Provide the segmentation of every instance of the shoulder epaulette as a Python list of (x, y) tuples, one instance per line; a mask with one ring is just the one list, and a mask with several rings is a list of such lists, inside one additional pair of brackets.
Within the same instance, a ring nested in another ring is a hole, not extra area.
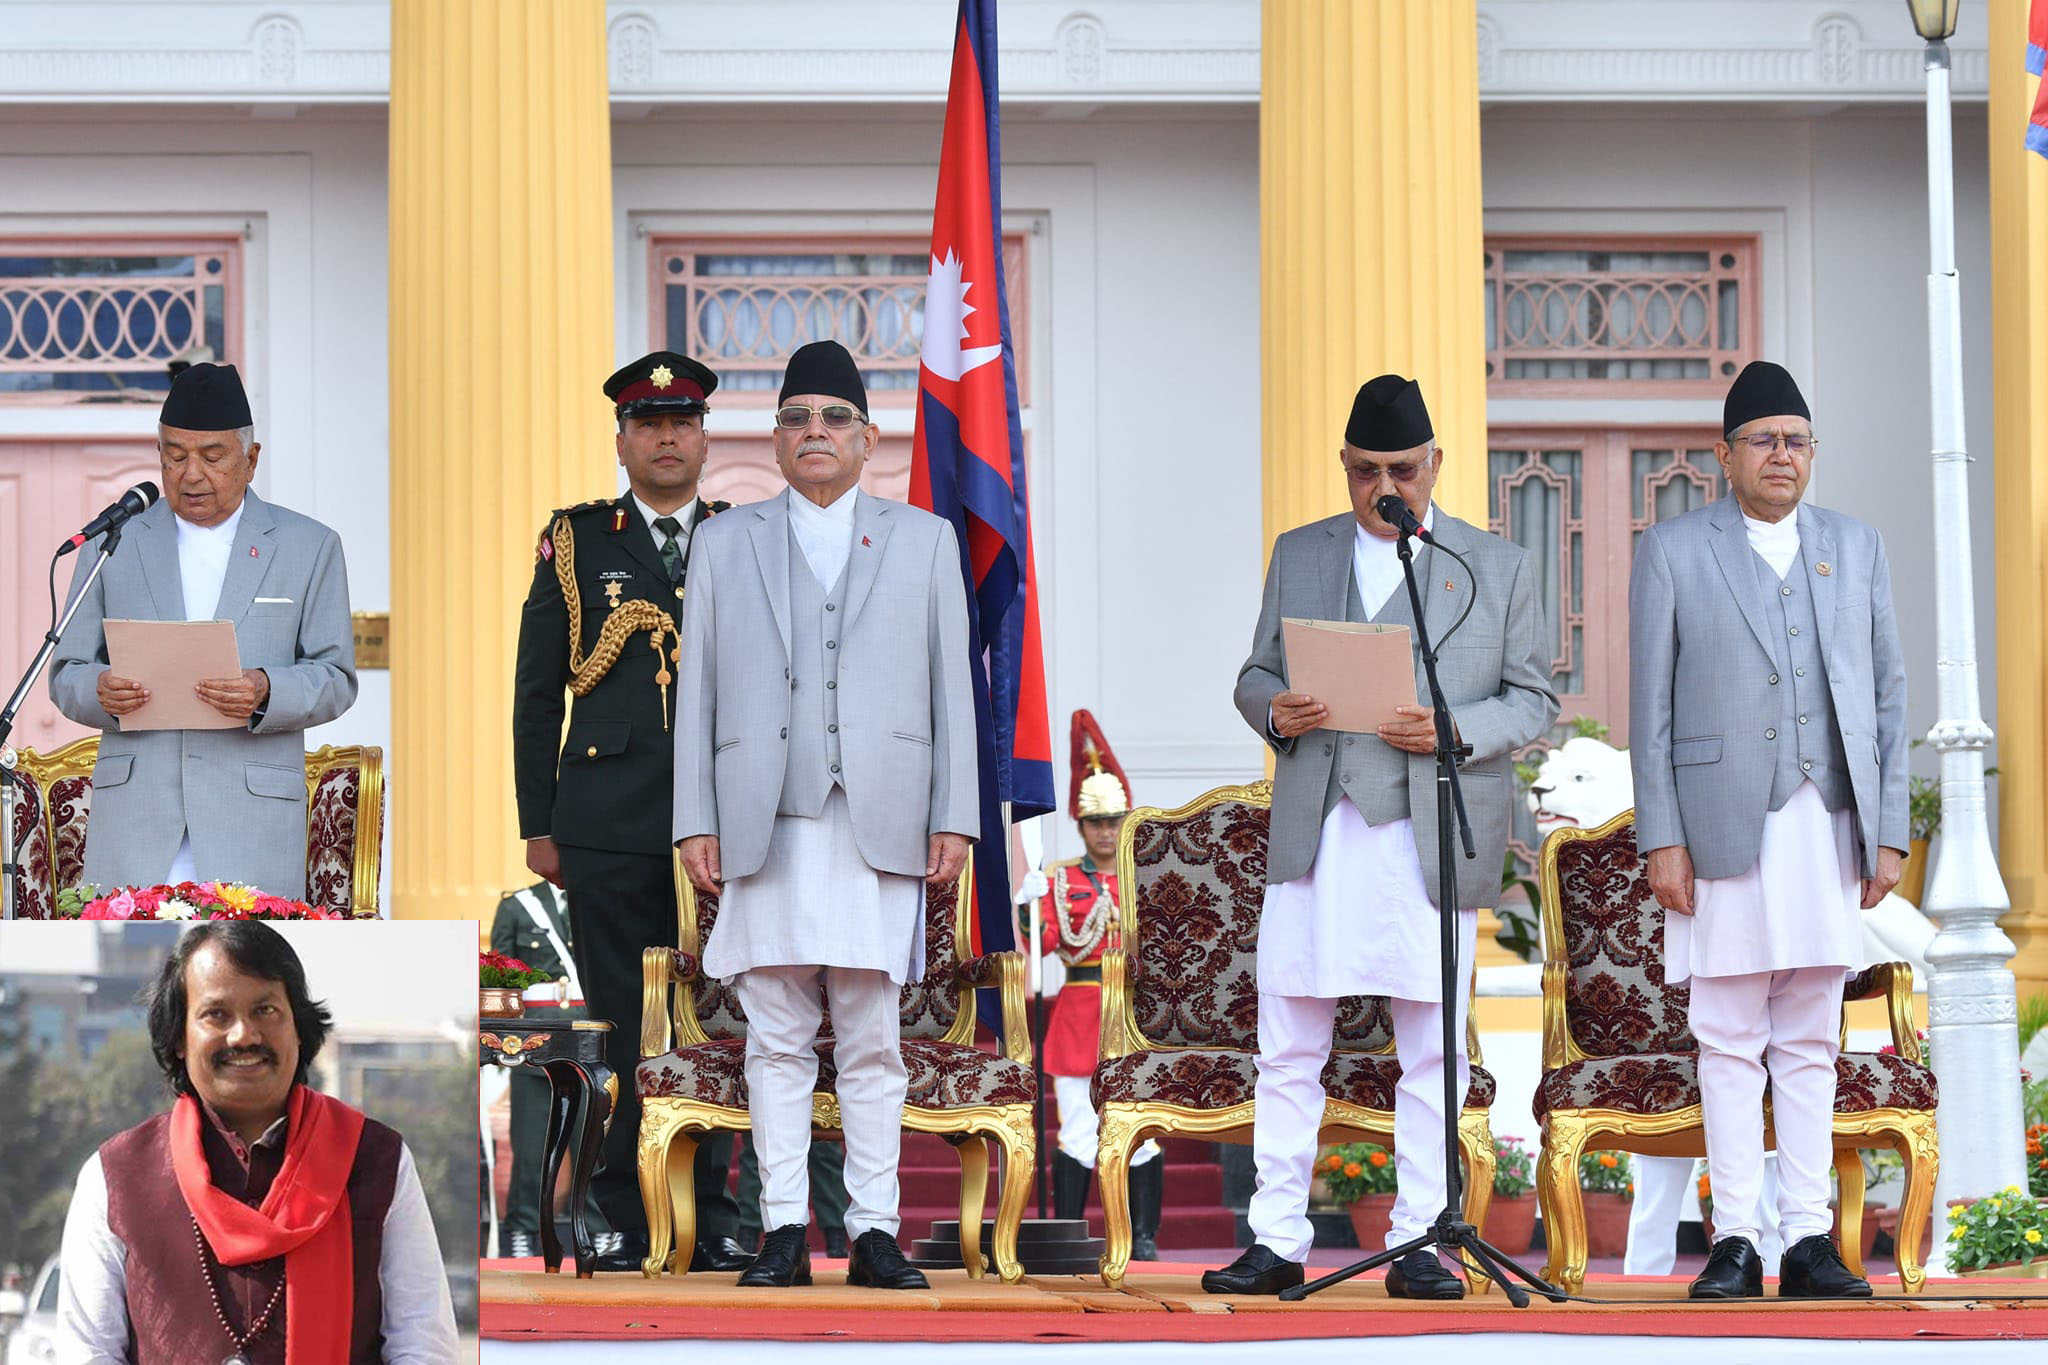
[(537, 559), (552, 561), (554, 557), (553, 531), (556, 523), (562, 518), (602, 508), (612, 508), (616, 499), (594, 499), (579, 504), (557, 509), (550, 513), (538, 536), (536, 550)]
[(730, 510), (733, 505), (729, 502), (712, 500), (705, 503), (705, 514), (707, 518), (713, 515)]
[(617, 498), (599, 498), (559, 509), (550, 514), (550, 524), (556, 518), (567, 515), (573, 515), (597, 509), (611, 509), (617, 501)]

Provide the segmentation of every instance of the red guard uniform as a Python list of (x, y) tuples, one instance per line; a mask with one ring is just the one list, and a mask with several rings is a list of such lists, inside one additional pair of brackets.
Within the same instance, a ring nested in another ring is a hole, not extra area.
[(1099, 872), (1086, 857), (1055, 865), (1050, 871), (1053, 885), (1041, 904), (1042, 953), (1057, 956), (1066, 964), (1066, 980), (1054, 1002), (1044, 1038), (1043, 1066), (1050, 1076), (1091, 1077), (1099, 1057), (1101, 1018), (1101, 962), (1104, 952), (1119, 945), (1115, 874)]

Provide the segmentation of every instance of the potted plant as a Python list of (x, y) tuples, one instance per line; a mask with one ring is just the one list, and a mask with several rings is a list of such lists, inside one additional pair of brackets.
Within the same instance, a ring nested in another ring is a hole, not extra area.
[(1374, 1251), (1384, 1246), (1391, 1224), (1391, 1212), (1395, 1200), (1396, 1174), (1391, 1152), (1373, 1143), (1348, 1143), (1337, 1146), (1321, 1159), (1319, 1172), (1334, 1202), (1348, 1211), (1360, 1248)]
[(2026, 1152), (2029, 1192), (2037, 1200), (2048, 1199), (2048, 1123), (2036, 1123), (2026, 1130)]
[(520, 1016), (523, 1011), (523, 993), (528, 986), (554, 979), (550, 974), (530, 968), (522, 960), (493, 952), (479, 952), (480, 1018), (507, 1018)]
[(1630, 1208), (1634, 1189), (1631, 1164), (1627, 1154), (1613, 1151), (1583, 1153), (1580, 1162), (1580, 1181), (1587, 1232), (1588, 1257), (1613, 1258), (1625, 1255)]
[(272, 896), (246, 885), (221, 882), (189, 882), (116, 888), (104, 894), (96, 885), (81, 885), (59, 890), (54, 908), (55, 919), (192, 921), (227, 919), (303, 920), (349, 919), (347, 912), (316, 907), (308, 903)]
[(2048, 1278), (2048, 1211), (2038, 1199), (2011, 1185), (1997, 1195), (1951, 1206), (1948, 1215), (1947, 1264), (1959, 1276)]
[(1706, 1164), (1703, 1159), (1696, 1166), (1696, 1192), (1701, 1214), (1702, 1231), (1706, 1243), (1710, 1249), (1714, 1241), (1712, 1214), (1713, 1202), (1710, 1178)]
[(1482, 1235), (1487, 1242), (1506, 1255), (1516, 1257), (1527, 1253), (1533, 1238), (1535, 1203), (1533, 1195), (1533, 1156), (1518, 1137), (1498, 1136), (1493, 1139), (1495, 1166), (1492, 1200), (1487, 1211)]

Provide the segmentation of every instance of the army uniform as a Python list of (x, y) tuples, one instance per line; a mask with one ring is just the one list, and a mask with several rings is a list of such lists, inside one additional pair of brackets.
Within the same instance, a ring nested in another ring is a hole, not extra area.
[[(515, 781), (521, 839), (551, 837), (558, 848), (573, 930), (573, 949), (591, 1016), (613, 1022), (605, 1054), (620, 1083), (591, 1194), (613, 1228), (633, 1239), (647, 1235), (635, 1164), (640, 1108), (635, 1087), (641, 1005), (641, 955), (646, 946), (675, 945), (678, 921), (672, 837), (673, 731), (680, 625), (687, 573), (687, 548), (701, 523), (730, 505), (698, 499), (681, 510), (670, 564), (633, 493), (555, 511), (541, 531), (520, 629), (514, 700)], [(605, 385), (623, 419), (652, 412), (702, 412), (716, 377), (688, 358), (659, 351), (619, 371)], [(730, 1134), (714, 1134), (698, 1147), (696, 1204), (699, 1249), (737, 1231), (737, 1206), (725, 1187), (731, 1152)], [(672, 392), (650, 405), (653, 380)]]
[[(564, 960), (563, 951), (573, 940), (563, 892), (543, 881), (504, 897), (496, 908), (491, 935), (491, 950), (517, 959), (567, 985), (572, 1004), (540, 1004), (529, 1001), (524, 1008), (526, 1018), (577, 1019), (587, 1016), (573, 962)], [(510, 1134), (512, 1160), (507, 1199), (499, 1220), (499, 1255), (510, 1257), (538, 1255), (539, 1203), (550, 1091), (546, 1074), (522, 1067), (510, 1069)], [(593, 1234), (610, 1230), (594, 1200), (590, 1200), (585, 1217)], [(566, 1135), (570, 1151), (576, 1150), (577, 1132)]]

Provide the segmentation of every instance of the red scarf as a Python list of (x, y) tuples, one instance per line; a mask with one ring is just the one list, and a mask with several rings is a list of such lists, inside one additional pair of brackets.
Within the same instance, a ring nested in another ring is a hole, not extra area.
[(254, 1210), (215, 1187), (202, 1146), (200, 1105), (190, 1093), (179, 1097), (171, 1117), (170, 1140), (173, 1167), (181, 1194), (220, 1264), (235, 1267), (285, 1256), (286, 1358), (288, 1365), (345, 1365), (349, 1353), (353, 1304), (353, 1244), (346, 1186), (365, 1119), (360, 1111), (300, 1084), (290, 1092), (285, 1157), (260, 1207)]

